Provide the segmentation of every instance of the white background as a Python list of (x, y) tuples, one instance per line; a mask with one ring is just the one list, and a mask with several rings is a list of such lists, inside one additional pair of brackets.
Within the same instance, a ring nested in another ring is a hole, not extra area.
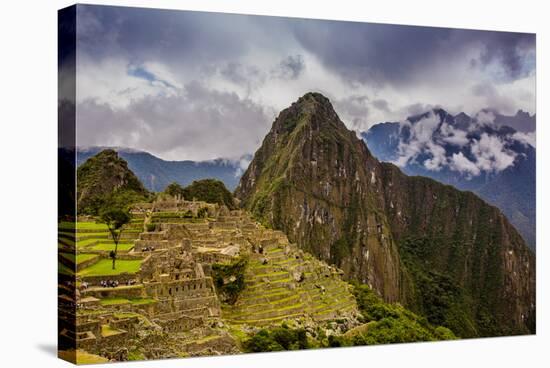
[[(58, 0), (27, 1), (3, 0), (0, 14), (0, 160), (0, 365), (7, 367), (27, 366), (54, 367), (70, 365), (56, 358), (56, 282), (57, 252), (56, 229), (57, 61), (57, 10), (72, 3)], [(548, 366), (550, 359), (550, 340), (548, 290), (548, 228), (545, 224), (545, 212), (550, 209), (548, 201), (549, 165), (548, 93), (550, 20), (543, 1), (422, 1), (353, 1), (341, 0), (328, 2), (299, 0), (165, 1), (156, 0), (154, 7), (228, 12), (452, 27), (537, 32), (537, 130), (538, 172), (537, 310), (537, 336), (484, 339), (453, 342), (427, 343), (296, 352), (261, 354), (136, 363), (119, 363), (117, 367), (287, 367), (398, 366), (417, 367), (497, 367)], [(98, 4), (152, 6), (152, 1), (112, 1), (94, 1)]]

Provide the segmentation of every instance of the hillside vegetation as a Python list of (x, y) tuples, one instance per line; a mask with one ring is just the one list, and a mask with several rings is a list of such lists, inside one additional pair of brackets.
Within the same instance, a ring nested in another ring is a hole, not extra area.
[(90, 158), (77, 169), (77, 208), (79, 214), (98, 215), (101, 208), (108, 204), (111, 207), (126, 208), (135, 202), (145, 201), (150, 197), (150, 193), (145, 189), (139, 180), (128, 167), (126, 161), (118, 157), (118, 154), (113, 150), (107, 149)]

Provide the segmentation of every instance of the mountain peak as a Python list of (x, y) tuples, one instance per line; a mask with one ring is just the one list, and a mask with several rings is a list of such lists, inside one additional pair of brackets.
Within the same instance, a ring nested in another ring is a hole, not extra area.
[(308, 92), (291, 104), (291, 106), (281, 112), (273, 124), (272, 131), (278, 134), (284, 134), (293, 132), (298, 127), (308, 127), (315, 130), (330, 126), (336, 129), (345, 129), (345, 125), (340, 120), (329, 99), (320, 93), (316, 92)]
[(298, 99), (297, 103), (312, 102), (323, 104), (327, 104), (330, 105), (330, 100), (322, 94), (318, 92), (308, 92)]
[(109, 159), (118, 160), (120, 159), (117, 152), (114, 149), (108, 148), (99, 152), (96, 156), (96, 160), (100, 160)]
[(516, 113), (515, 117), (527, 118), (531, 118), (531, 117), (530, 113), (525, 111), (521, 109), (519, 109)]
[(455, 119), (462, 119), (469, 120), (472, 118), (469, 115), (464, 112), (461, 112), (455, 116)]
[(96, 214), (105, 203), (114, 203), (124, 206), (133, 198), (145, 199), (148, 195), (147, 191), (139, 180), (129, 168), (127, 163), (124, 159), (120, 158), (117, 152), (112, 149), (105, 149), (89, 159), (77, 169), (77, 207), (79, 213)]

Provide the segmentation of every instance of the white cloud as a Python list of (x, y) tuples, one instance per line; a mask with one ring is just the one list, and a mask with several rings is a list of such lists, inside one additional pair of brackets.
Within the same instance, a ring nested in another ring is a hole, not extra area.
[(514, 164), (515, 157), (518, 155), (505, 147), (505, 143), (499, 137), (486, 134), (488, 133), (483, 133), (479, 140), (474, 140), (471, 146), (471, 151), (476, 159), (476, 166), (480, 169), (489, 172), (499, 172)]
[(243, 99), (234, 93), (214, 91), (196, 82), (187, 84), (182, 90), (177, 90), (172, 94), (162, 94), (152, 95), (128, 101), (126, 105), (114, 107), (107, 103), (100, 102), (96, 99), (89, 99), (79, 102), (77, 113), (78, 124), (77, 141), (80, 146), (104, 145), (137, 148), (170, 160), (205, 160), (219, 158), (238, 159), (243, 155), (254, 151), (261, 142), (260, 140), (269, 128), (269, 113), (261, 106), (250, 100)]
[(517, 133), (507, 136), (490, 135), (482, 129), (487, 125), (493, 124), (494, 116), (491, 112), (483, 111), (475, 116), (480, 120), (467, 127), (468, 131), (457, 128), (446, 122), (440, 123), (439, 115), (432, 113), (414, 123), (407, 121), (400, 123), (400, 131), (397, 158), (394, 163), (401, 167), (416, 162), (431, 171), (440, 171), (445, 168), (471, 177), (479, 175), (483, 172), (491, 173), (502, 171), (513, 165), (518, 154), (510, 148), (511, 141), (516, 140), (524, 144), (534, 145), (535, 133)]
[(433, 141), (433, 134), (440, 122), (439, 116), (430, 112), (426, 117), (414, 123), (409, 122), (408, 120), (401, 123), (401, 130), (408, 129), (410, 136), (406, 142), (402, 140), (399, 142), (398, 151), (399, 158), (394, 163), (399, 166), (402, 167), (415, 160), (419, 154), (426, 150), (432, 153), (433, 161), (427, 165), (432, 166), (439, 163), (440, 159), (439, 156), (441, 151), (437, 149), (435, 144)]
[(480, 174), (480, 170), (476, 164), (468, 159), (468, 158), (464, 156), (462, 152), (454, 153), (451, 157), (449, 161), (450, 167), (452, 170), (468, 174), (466, 175), (476, 176)]
[(456, 129), (451, 125), (447, 123), (443, 123), (440, 129), (441, 139), (445, 142), (461, 147), (466, 145), (470, 142), (467, 136), (467, 132), (459, 129)]
[(495, 120), (495, 116), (493, 112), (492, 111), (480, 110), (475, 116), (475, 122), (478, 124), (473, 124), (470, 126), (470, 130), (477, 129), (478, 125), (493, 125)]
[(433, 142), (428, 142), (427, 146), (428, 150), (432, 157), (424, 161), (424, 166), (428, 169), (434, 171), (440, 171), (447, 163), (446, 153), (445, 149), (441, 146)]
[(535, 148), (536, 148), (536, 132), (517, 132), (512, 135), (512, 139), (514, 139), (526, 145), (530, 145)]

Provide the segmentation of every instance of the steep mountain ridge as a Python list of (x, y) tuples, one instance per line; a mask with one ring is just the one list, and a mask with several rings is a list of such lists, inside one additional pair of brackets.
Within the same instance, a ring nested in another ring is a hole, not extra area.
[(464, 337), (498, 335), (534, 331), (535, 259), (520, 236), (498, 209), (485, 203), (472, 193), (460, 191), (426, 178), (405, 176), (396, 166), (381, 163), (370, 153), (363, 141), (345, 127), (327, 98), (317, 93), (308, 93), (280, 113), (249, 166), (235, 192), (241, 203), (266, 225), (284, 231), (291, 240), (315, 255), (340, 267), (348, 278), (367, 283), (388, 301), (398, 301), (425, 315), (429, 321), (443, 324)]

